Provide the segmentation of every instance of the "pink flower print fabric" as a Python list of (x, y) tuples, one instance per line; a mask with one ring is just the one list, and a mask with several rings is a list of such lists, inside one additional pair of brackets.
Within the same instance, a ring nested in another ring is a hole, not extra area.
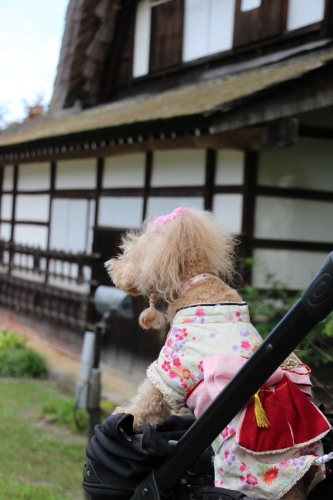
[[(214, 450), (216, 454), (214, 463), (215, 473), (215, 485), (225, 487), (242, 492), (248, 496), (255, 498), (264, 498), (270, 500), (275, 500), (282, 497), (293, 485), (310, 467), (315, 456), (322, 454), (322, 447), (321, 442), (315, 443), (305, 450), (294, 450), (290, 455), (290, 452), (285, 452), (258, 456), (249, 454), (235, 444), (234, 438), (230, 437), (225, 440), (218, 451), (213, 443)], [(319, 468), (313, 484), (316, 484), (324, 478), (323, 471)], [(297, 458), (298, 453), (305, 453)]]
[(185, 405), (186, 400), (193, 390), (203, 379), (203, 369), (202, 362), (204, 358), (216, 353), (226, 351), (236, 355), (250, 356), (255, 343), (261, 342), (261, 338), (249, 321), (248, 306), (244, 303), (235, 305), (231, 304), (196, 305), (182, 309), (176, 314), (167, 337), (165, 344), (160, 353), (157, 363), (153, 363), (148, 369), (147, 374), (151, 381), (160, 389), (171, 406), (176, 410)]
[[(237, 304), (193, 305), (177, 312), (165, 343), (156, 361), (148, 367), (147, 376), (162, 393), (165, 399), (173, 409), (177, 410), (186, 404), (186, 400), (190, 396), (203, 379), (204, 360), (218, 354), (227, 354), (248, 358), (262, 340), (250, 321), (247, 304)], [(293, 486), (294, 482), (306, 472), (311, 465), (315, 456), (323, 454), (321, 442), (315, 442), (306, 448), (289, 450), (285, 452), (258, 454), (249, 453), (236, 444), (236, 436), (240, 415), (239, 413), (212, 443), (216, 455), (214, 464), (215, 470), (215, 485), (240, 491), (250, 497), (274, 500), (281, 497)], [(312, 486), (323, 479), (324, 466), (319, 468)]]

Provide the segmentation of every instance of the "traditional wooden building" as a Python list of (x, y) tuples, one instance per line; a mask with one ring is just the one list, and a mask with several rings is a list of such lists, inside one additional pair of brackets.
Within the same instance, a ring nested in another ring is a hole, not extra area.
[[(48, 115), (0, 133), (1, 210), (0, 229), (1, 242), (0, 305), (33, 325), (36, 317), (49, 333), (78, 344), (84, 330), (92, 321), (91, 295), (98, 284), (109, 284), (102, 263), (115, 253), (123, 229), (139, 227), (144, 218), (168, 212), (183, 204), (209, 209), (242, 241), (241, 254), (261, 261), (293, 290), (304, 287), (317, 270), (333, 243), (333, 0), (70, 0), (54, 92)], [(114, 318), (108, 357), (117, 349), (123, 352), (130, 348), (143, 357), (151, 357), (157, 349), (156, 335), (137, 333), (134, 321)], [(257, 266), (249, 278), (258, 288), (266, 285)], [(131, 341), (121, 333), (123, 329), (134, 332)]]

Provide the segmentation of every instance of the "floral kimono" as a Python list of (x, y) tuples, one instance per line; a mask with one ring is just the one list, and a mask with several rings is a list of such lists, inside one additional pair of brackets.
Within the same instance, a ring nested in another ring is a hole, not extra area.
[[(257, 427), (253, 399), (233, 419), (212, 444), (215, 454), (215, 485), (243, 492), (249, 496), (272, 500), (280, 498), (308, 471), (316, 457), (323, 453), (321, 438), (330, 430), (330, 424), (309, 399), (311, 395), (311, 385), (307, 370), (294, 354), (270, 377), (259, 392), (260, 406), (265, 410), (268, 421), (266, 427)], [(162, 393), (170, 406), (176, 411), (186, 404), (198, 418), (205, 409), (262, 342), (261, 337), (250, 322), (247, 304), (224, 303), (187, 306), (178, 311), (175, 316), (165, 344), (157, 360), (148, 367), (147, 376)], [(324, 467), (319, 467), (310, 488), (324, 478)]]

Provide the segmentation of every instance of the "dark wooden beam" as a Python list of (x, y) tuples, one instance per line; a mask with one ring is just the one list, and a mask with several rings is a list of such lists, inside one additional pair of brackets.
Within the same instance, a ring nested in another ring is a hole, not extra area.
[(100, 157), (102, 158), (98, 158), (97, 165), (97, 172), (95, 196), (95, 215), (94, 222), (95, 228), (98, 224), (99, 202), (103, 187), (104, 163), (104, 158)]
[(150, 49), (149, 72), (152, 72), (181, 66), (182, 62), (183, 35), (184, 17), (184, 0), (173, 0), (152, 8)]
[(147, 209), (148, 197), (150, 193), (150, 188), (152, 172), (153, 164), (153, 154), (150, 150), (146, 153), (145, 174), (144, 199), (142, 219), (145, 220), (147, 213)]
[(52, 192), (51, 191), (50, 189), (46, 190), (27, 190), (19, 190), (18, 189), (17, 194), (22, 195), (48, 195)]
[(280, 0), (262, 0), (260, 7), (247, 11), (241, 11), (241, 0), (236, 0), (234, 36), (233, 41), (233, 48), (238, 47), (243, 47), (247, 45), (280, 35), (281, 37), (283, 18), (283, 2)]
[(257, 195), (271, 197), (289, 198), (300, 199), (324, 201), (333, 202), (333, 191), (326, 191), (306, 189), (296, 188), (287, 188), (264, 186), (258, 186), (256, 190)]
[(331, 252), (333, 247), (333, 243), (317, 242), (305, 241), (285, 240), (263, 239), (256, 238), (253, 241), (254, 248), (268, 249), (285, 250), (313, 251), (314, 252)]
[(244, 186), (242, 185), (221, 185), (217, 186), (214, 186), (213, 190), (214, 192), (214, 194), (222, 193), (227, 194), (235, 194), (233, 193), (239, 194), (243, 194), (244, 192)]
[[(49, 226), (49, 222), (36, 221), (30, 220), (20, 220), (16, 219), (14, 224), (31, 225), (43, 226), (47, 227)], [(0, 219), (0, 222), (12, 222), (5, 219)]]
[[(19, 167), (16, 163), (14, 166), (13, 183), (13, 193), (12, 206), (11, 227), (10, 242), (13, 243), (14, 241), (15, 218), (16, 206), (17, 187), (18, 181), (18, 171)], [(14, 254), (12, 250), (10, 250), (9, 253), (9, 257), (8, 276), (11, 272), (11, 270), (13, 262)]]
[(297, 144), (299, 133), (299, 126), (298, 119), (293, 117), (286, 118), (269, 123), (265, 129), (261, 139), (263, 144), (263, 145), (274, 148), (286, 148), (295, 146)]
[(102, 196), (111, 196), (115, 197), (130, 196), (139, 196), (144, 197), (144, 188), (103, 188), (100, 194)]
[(195, 196), (200, 196), (204, 197), (205, 193), (205, 186), (176, 186), (174, 187), (155, 187), (150, 189), (150, 196), (167, 196), (165, 197), (180, 196), (188, 197)]
[(206, 149), (205, 180), (204, 206), (205, 210), (212, 210), (213, 202), (214, 187), (216, 167), (216, 150), (212, 149)]
[(302, 137), (315, 138), (322, 139), (333, 140), (333, 127), (332, 129), (320, 127), (315, 127), (311, 126), (301, 125), (299, 128), (299, 135)]
[(19, 167), (16, 163), (14, 166), (13, 185), (13, 195), (12, 206), (11, 227), (11, 232), (10, 241), (13, 242), (14, 240), (14, 232), (15, 222), (16, 202), (17, 191), (18, 177), (18, 171)]
[[(52, 160), (51, 164), (50, 173), (50, 191), (49, 212), (49, 222), (48, 226), (47, 247), (47, 251), (51, 250), (50, 249), (51, 225), (49, 224), (51, 223), (52, 211), (52, 204), (53, 200), (52, 196), (55, 190), (56, 174), (57, 169), (56, 162)], [(46, 284), (48, 282), (49, 274), (50, 259), (51, 258), (47, 257), (46, 262), (46, 270), (44, 280)]]
[(63, 189), (59, 190), (55, 190), (52, 194), (52, 198), (79, 198), (94, 199), (96, 194), (95, 195), (96, 191), (95, 189), (68, 189), (64, 190)]
[(3, 186), (4, 176), (4, 167), (0, 167), (0, 217), (2, 217), (2, 212), (1, 208), (2, 204)]
[[(256, 192), (258, 163), (258, 153), (248, 151), (245, 153), (244, 174), (243, 210), (242, 221), (242, 227), (243, 243), (241, 248), (242, 252), (241, 257), (246, 258), (253, 257), (254, 243), (254, 228), (255, 208)], [(248, 265), (243, 272), (244, 281), (250, 283), (252, 278), (252, 268)]]

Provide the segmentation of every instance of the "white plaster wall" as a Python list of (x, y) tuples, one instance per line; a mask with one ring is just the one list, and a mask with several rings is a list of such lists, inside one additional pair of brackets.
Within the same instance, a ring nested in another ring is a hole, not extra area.
[(13, 195), (9, 194), (3, 194), (1, 198), (1, 219), (12, 219), (12, 215)]
[(242, 229), (242, 218), (243, 200), (243, 196), (239, 194), (216, 194), (213, 198), (213, 211), (216, 216), (221, 223), (233, 234), (240, 234)]
[(307, 241), (332, 242), (333, 238), (333, 203), (308, 200), (259, 196), (256, 201), (255, 222), (255, 238)]
[(308, 138), (300, 138), (298, 144), (292, 148), (261, 152), (259, 155), (258, 180), (259, 185), (296, 188), (314, 189), (321, 190), (333, 191), (333, 141)]
[(317, 273), (328, 255), (324, 253), (303, 251), (255, 249), (254, 254), (255, 263), (253, 270), (253, 286), (260, 288), (267, 288), (262, 270), (263, 267), (275, 274), (276, 279), (288, 285), (290, 289), (300, 290), (306, 287)]
[(44, 162), (42, 163), (35, 163), (23, 164), (19, 166), (18, 177), (18, 191), (31, 191), (46, 190), (50, 189), (50, 162)]
[(199, 209), (203, 209), (204, 205), (204, 198), (200, 197), (149, 197), (147, 205), (147, 218), (149, 219), (154, 216), (166, 215), (167, 214), (173, 212), (173, 210), (181, 206), (198, 208)]
[(315, 23), (322, 21), (324, 17), (325, 5), (325, 0), (289, 0), (288, 5), (287, 30), (292, 30), (296, 29)]
[(242, 185), (244, 181), (244, 152), (235, 150), (227, 149), (217, 151), (216, 167), (215, 182), (216, 185)]
[(48, 228), (43, 226), (38, 226), (31, 224), (16, 224), (14, 230), (14, 242), (17, 244), (28, 245), (41, 248), (46, 250), (47, 246)]
[(102, 184), (103, 188), (113, 188), (136, 187), (143, 187), (145, 183), (145, 153), (140, 153), (136, 154), (132, 154), (110, 157), (105, 158), (104, 171)]
[(241, 11), (249, 11), (260, 7), (262, 2), (262, 0), (241, 0)]
[(143, 198), (139, 197), (101, 197), (99, 202), (98, 219), (98, 225), (107, 227), (136, 228), (140, 227), (142, 222), (143, 204)]
[(9, 241), (11, 236), (11, 224), (9, 223), (1, 223), (0, 228), (0, 239), (5, 241)]
[(52, 203), (50, 234), (50, 248), (69, 252), (78, 253), (86, 251), (90, 254), (92, 238), (90, 233), (95, 210), (95, 203), (87, 200), (79, 199), (54, 199)]
[(49, 218), (49, 209), (50, 195), (17, 195), (16, 200), (15, 220), (35, 221), (48, 222)]
[(94, 189), (96, 186), (97, 158), (90, 158), (88, 159), (68, 160), (58, 161), (56, 169), (56, 180), (55, 185), (56, 189)]
[(3, 190), (6, 191), (11, 191), (13, 190), (14, 180), (14, 167), (13, 165), (9, 165), (9, 166), (4, 167), (3, 187)]
[(153, 156), (153, 166), (151, 182), (151, 187), (175, 186), (204, 185), (205, 181), (205, 150), (182, 149), (178, 150), (156, 151)]

